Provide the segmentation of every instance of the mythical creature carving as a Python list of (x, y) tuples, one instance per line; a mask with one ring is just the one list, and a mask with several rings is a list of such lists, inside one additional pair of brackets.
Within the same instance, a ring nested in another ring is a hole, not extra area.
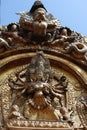
[(87, 64), (87, 45), (84, 43), (74, 42), (76, 43), (68, 44), (70, 45), (65, 48), (66, 53), (67, 53), (73, 56), (74, 58), (84, 60), (81, 62), (85, 61)]
[(32, 41), (44, 42), (44, 41), (48, 43), (51, 43), (54, 38), (56, 32), (56, 28), (58, 25), (58, 20), (54, 19), (49, 20), (49, 16), (47, 15), (46, 10), (42, 8), (40, 8), (36, 9), (33, 13), (34, 14), (30, 14), (30, 15), (32, 18), (32, 20), (29, 18), (29, 14), (22, 15), (19, 22), (21, 27), (26, 30), (28, 31), (28, 39)]

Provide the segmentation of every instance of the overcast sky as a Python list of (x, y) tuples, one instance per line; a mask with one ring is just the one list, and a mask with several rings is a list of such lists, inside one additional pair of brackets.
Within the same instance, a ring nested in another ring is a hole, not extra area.
[[(70, 28), (70, 29), (87, 36), (87, 0), (41, 0), (48, 12), (54, 15), (54, 17), (58, 19), (58, 21), (59, 19), (62, 26), (66, 26)], [(19, 18), (19, 16), (15, 14), (17, 13), (15, 12), (29, 11), (35, 1), (36, 0), (0, 0), (1, 6), (0, 5), (1, 9), (0, 11), (1, 15), (0, 20), (0, 25), (8, 25), (10, 23), (14, 22), (18, 22)]]

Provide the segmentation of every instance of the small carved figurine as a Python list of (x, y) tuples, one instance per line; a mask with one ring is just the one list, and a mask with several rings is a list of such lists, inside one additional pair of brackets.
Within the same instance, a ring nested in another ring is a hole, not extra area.
[(7, 41), (2, 38), (0, 38), (0, 49), (6, 48), (4, 49), (8, 50), (12, 48), (11, 47), (8, 43)]
[(11, 119), (24, 119), (24, 118), (19, 111), (19, 107), (17, 105), (13, 105), (11, 109), (11, 113), (10, 113), (8, 118)]
[[(55, 33), (57, 34), (56, 35), (55, 39), (52, 43), (52, 45), (62, 46), (63, 50), (64, 49), (72, 42), (74, 42), (75, 38), (75, 36), (73, 36), (70, 34), (68, 34), (68, 30), (70, 29), (64, 28), (60, 29), (59, 30), (60, 34)], [(60, 30), (61, 30), (61, 31), (60, 32)], [(71, 32), (70, 31), (70, 33), (71, 33)]]
[(9, 44), (14, 47), (14, 46), (18, 46), (18, 44), (22, 46), (23, 45), (25, 44), (26, 46), (26, 40), (25, 42), (24, 38), (19, 35), (18, 26), (17, 24), (11, 24), (7, 26), (8, 30), (9, 31), (3, 31), (2, 34), (6, 39)]

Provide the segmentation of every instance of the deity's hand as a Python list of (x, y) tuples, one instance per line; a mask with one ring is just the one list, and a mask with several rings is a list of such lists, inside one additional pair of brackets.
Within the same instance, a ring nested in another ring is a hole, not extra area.
[(50, 90), (50, 85), (47, 83), (43, 83), (43, 91), (45, 94), (49, 94)]
[(26, 90), (27, 93), (33, 93), (31, 92), (35, 91), (35, 86), (34, 88), (35, 84), (33, 83), (28, 83), (26, 82), (24, 86)]

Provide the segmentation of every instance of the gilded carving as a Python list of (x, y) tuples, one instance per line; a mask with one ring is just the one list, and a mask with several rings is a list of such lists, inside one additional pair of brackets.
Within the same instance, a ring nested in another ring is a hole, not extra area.
[(1, 98), (0, 104), (1, 108), (0, 111), (0, 123), (1, 129), (5, 128), (6, 129), (34, 129), (32, 128), (39, 129), (45, 129), (43, 128), (50, 129), (61, 129), (59, 128), (68, 129), (87, 129), (87, 46), (86, 37), (72, 30), (67, 27), (61, 27), (60, 22), (49, 13), (47, 11), (43, 5), (40, 0), (36, 0), (34, 4), (29, 12), (22, 12), (18, 13), (20, 16), (19, 22), (10, 24), (6, 26), (0, 27), (0, 87), (1, 85), (0, 92), (0, 100)]
[(5, 123), (6, 123), (6, 122), (8, 118), (10, 106), (9, 102), (10, 104), (10, 88), (5, 84), (6, 85), (2, 86), (1, 91), (1, 104), (2, 104), (1, 108), (3, 116), (3, 119)]
[(86, 93), (82, 93), (84, 94), (81, 94), (77, 100), (77, 102), (76, 106), (79, 117), (81, 121), (81, 125), (84, 125), (82, 126), (87, 127), (87, 94)]
[[(30, 64), (25, 67), (18, 72), (18, 71), (14, 73), (14, 76), (9, 77), (8, 80), (8, 85), (10, 88), (11, 92), (11, 100), (8, 102), (6, 103), (10, 105), (10, 110), (8, 116), (8, 118), (11, 122), (11, 119), (14, 120), (45, 120), (49, 121), (54, 120), (52, 121), (57, 121), (61, 122), (62, 126), (64, 126), (64, 122), (66, 122), (67, 126), (72, 126), (73, 124), (73, 120), (72, 122), (71, 116), (73, 112), (73, 102), (74, 98), (73, 87), (67, 79), (66, 76), (62, 75), (60, 78), (58, 77), (52, 72), (49, 60), (45, 57), (43, 52), (42, 51), (38, 51), (36, 56), (34, 56), (31, 60)], [(6, 113), (3, 114), (6, 116)], [(14, 125), (14, 121), (13, 121), (13, 125)], [(22, 125), (20, 122), (20, 126)], [(72, 95), (72, 96), (69, 95), (73, 94)], [(6, 105), (5, 108), (6, 110)], [(22, 105), (21, 103), (22, 101)]]

